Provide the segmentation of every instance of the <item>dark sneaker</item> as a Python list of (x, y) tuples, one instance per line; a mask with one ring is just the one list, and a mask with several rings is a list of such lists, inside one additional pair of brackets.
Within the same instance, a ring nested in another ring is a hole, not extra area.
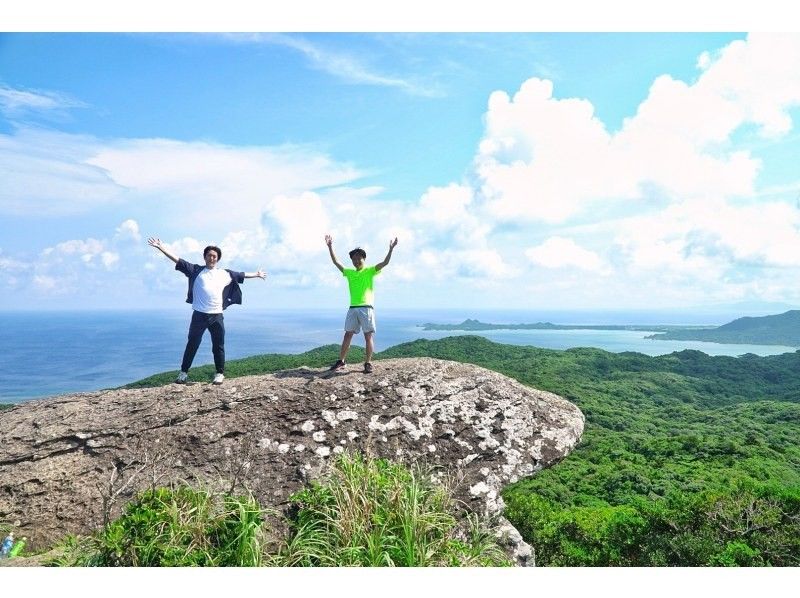
[(329, 369), (329, 371), (334, 371), (342, 369), (345, 367), (345, 362), (342, 360), (337, 360)]
[(370, 362), (366, 362), (364, 365), (364, 373), (371, 373), (373, 372), (373, 368), (371, 363)]

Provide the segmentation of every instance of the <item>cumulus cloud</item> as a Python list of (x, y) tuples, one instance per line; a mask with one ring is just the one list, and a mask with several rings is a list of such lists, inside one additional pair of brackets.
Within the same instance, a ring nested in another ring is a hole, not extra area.
[(607, 270), (603, 261), (596, 253), (579, 246), (572, 239), (556, 236), (548, 239), (538, 246), (529, 248), (524, 253), (532, 263), (549, 269), (564, 268), (577, 268), (583, 270), (599, 272)]
[(24, 270), (27, 266), (25, 263), (16, 259), (5, 256), (2, 249), (0, 249), (0, 271), (7, 272), (16, 272)]
[(138, 223), (132, 219), (128, 219), (123, 222), (116, 229), (115, 239), (120, 240), (128, 240), (138, 242), (141, 240), (141, 236)]
[(410, 214), (410, 220), (419, 234), (413, 235), (433, 245), (442, 245), (446, 243), (452, 246), (486, 247), (486, 239), (491, 229), (491, 225), (474, 200), (475, 190), (467, 185), (454, 183), (444, 187), (431, 187), (423, 194)]
[(290, 197), (282, 195), (274, 198), (269, 202), (263, 215), (264, 222), (274, 224), (276, 232), (276, 241), (284, 245), (285, 249), (292, 253), (306, 254), (317, 253), (321, 252), (321, 240), (330, 229), (330, 224), (326, 209), (321, 198), (318, 194), (309, 192), (296, 197)]
[(590, 101), (578, 98), (556, 99), (551, 82), (534, 78), (525, 82), (513, 97), (501, 91), (491, 95), (486, 116), (486, 132), (475, 161), (476, 182), (489, 208), (503, 220), (523, 219), (561, 223), (602, 201), (630, 202), (645, 198), (653, 189), (676, 202), (709, 196), (740, 197), (752, 195), (761, 164), (746, 148), (736, 148), (734, 134), (749, 123), (757, 126), (764, 137), (784, 136), (792, 127), (790, 109), (800, 105), (800, 35), (753, 34), (745, 41), (736, 41), (716, 55), (703, 54), (697, 62), (701, 72), (696, 82), (689, 84), (664, 75), (656, 79), (636, 114), (626, 120), (621, 130), (612, 134), (595, 115)]
[[(161, 235), (173, 253), (198, 262), (207, 243), (222, 246), (226, 268), (266, 268), (277, 288), (313, 290), (344, 284), (330, 263), (322, 237), (332, 233), (340, 260), (356, 245), (366, 248), (370, 264), (382, 259), (393, 236), (401, 239), (383, 288), (393, 294), (423, 283), (452, 286), (454, 295), (470, 302), (469, 291), (509, 282), (528, 289), (518, 301), (541, 297), (557, 306), (564, 297), (597, 305), (704, 302), (758, 296), (776, 298), (798, 296), (787, 270), (800, 267), (800, 212), (780, 195), (796, 194), (796, 183), (783, 181), (767, 202), (758, 183), (765, 166), (749, 144), (756, 135), (767, 147), (793, 130), (792, 112), (800, 103), (800, 35), (755, 35), (697, 58), (698, 77), (689, 83), (664, 75), (655, 79), (642, 103), (617, 131), (608, 130), (586, 98), (559, 98), (552, 81), (530, 78), (513, 95), (499, 90), (489, 97), (484, 132), (468, 174), (463, 181), (428, 188), (418, 197), (387, 201), (380, 186), (359, 187), (363, 169), (304, 146), (242, 147), (164, 139), (106, 140), (28, 129), (0, 136), (0, 209), (9, 214), (81, 214), (115, 202), (131, 216), (105, 234), (53, 244), (34, 262), (32, 285), (52, 293), (63, 291), (74, 280), (104, 282), (129, 274), (147, 288), (175, 289), (184, 284), (142, 240), (142, 230)], [(24, 260), (2, 254), (0, 271), (9, 272)]]
[(46, 264), (48, 268), (66, 267), (79, 261), (89, 267), (95, 267), (99, 265), (108, 270), (113, 268), (119, 260), (119, 255), (108, 248), (108, 242), (91, 238), (84, 240), (71, 240), (60, 243), (55, 246), (44, 249), (41, 254), (42, 260), (41, 264)]
[(757, 266), (761, 268), (800, 267), (800, 212), (790, 204), (776, 202), (744, 206), (732, 206), (721, 200), (709, 200), (705, 202), (687, 202), (669, 207), (656, 215), (633, 217), (619, 224), (615, 242), (630, 266), (636, 269), (693, 273), (698, 277), (707, 278), (720, 275), (738, 266)]

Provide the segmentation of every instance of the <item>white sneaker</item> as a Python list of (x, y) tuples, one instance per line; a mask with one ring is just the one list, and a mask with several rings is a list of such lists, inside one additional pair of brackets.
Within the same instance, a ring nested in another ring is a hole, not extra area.
[(186, 372), (180, 371), (174, 383), (185, 384), (188, 378), (188, 373)]
[(221, 373), (217, 373), (214, 378), (212, 383), (218, 385), (223, 383), (225, 376)]

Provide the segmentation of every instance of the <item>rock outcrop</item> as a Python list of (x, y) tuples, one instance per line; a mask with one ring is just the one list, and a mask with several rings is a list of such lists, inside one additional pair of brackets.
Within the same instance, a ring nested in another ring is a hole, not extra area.
[[(503, 486), (557, 462), (572, 450), (583, 432), (584, 418), (576, 406), (553, 394), (526, 387), (498, 373), (471, 365), (426, 358), (379, 360), (372, 375), (353, 370), (334, 373), (303, 368), (266, 375), (229, 379), (221, 387), (203, 383), (142, 389), (125, 389), (67, 395), (24, 403), (0, 414), (0, 519), (16, 524), (17, 536), (27, 535), (31, 548), (45, 547), (69, 533), (88, 533), (119, 513), (120, 508), (137, 490), (178, 480), (219, 484), (251, 490), (265, 507), (285, 509), (289, 495), (322, 473), (330, 459), (347, 450), (429, 466), (435, 475), (454, 484), (455, 494), (465, 508), (483, 515), (498, 516), (503, 506), (499, 493)], [(530, 552), (515, 530), (504, 522), (507, 540), (521, 564)]]

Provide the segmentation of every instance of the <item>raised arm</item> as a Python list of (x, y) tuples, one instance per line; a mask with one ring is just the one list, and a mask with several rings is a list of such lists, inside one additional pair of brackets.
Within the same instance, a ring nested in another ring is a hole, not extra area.
[(325, 241), (328, 247), (330, 256), (333, 263), (339, 270), (341, 272), (344, 268), (340, 262), (337, 259), (334, 253), (332, 245), (333, 241), (332, 237), (329, 235), (325, 235)]
[(172, 261), (176, 263), (179, 261), (179, 258), (174, 255), (169, 251), (165, 247), (161, 240), (158, 238), (154, 238), (150, 237), (152, 238), (148, 238), (148, 244), (153, 247), (159, 250), (167, 257)]
[(261, 269), (260, 268), (257, 272), (249, 273), (245, 272), (244, 274), (244, 278), (261, 278), (263, 281), (266, 277), (266, 272), (265, 272)]
[(384, 260), (381, 262), (375, 265), (376, 270), (382, 270), (389, 262), (391, 258), (394, 247), (397, 245), (398, 241), (396, 237), (395, 239), (391, 240), (389, 244), (389, 250)]

